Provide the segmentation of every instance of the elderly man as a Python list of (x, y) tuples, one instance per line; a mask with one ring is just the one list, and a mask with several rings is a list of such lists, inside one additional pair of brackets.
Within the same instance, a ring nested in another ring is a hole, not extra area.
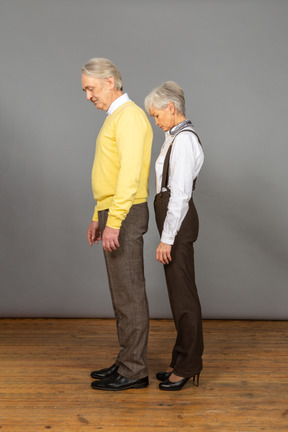
[(88, 99), (99, 109), (107, 112), (107, 116), (97, 138), (95, 157), (92, 172), (92, 186), (94, 197), (97, 202), (92, 220), (87, 233), (87, 238), (90, 246), (102, 240), (111, 296), (115, 315), (120, 348), (119, 353), (113, 365), (104, 369), (93, 371), (91, 377), (98, 380), (91, 383), (93, 389), (115, 391), (148, 386), (148, 372), (146, 361), (149, 319), (148, 304), (146, 295), (143, 262), (143, 237), (148, 227), (148, 208), (147, 203), (152, 137), (152, 129), (145, 112), (129, 99), (127, 93), (123, 94), (121, 73), (111, 61), (101, 58), (92, 58), (82, 69), (82, 87)]

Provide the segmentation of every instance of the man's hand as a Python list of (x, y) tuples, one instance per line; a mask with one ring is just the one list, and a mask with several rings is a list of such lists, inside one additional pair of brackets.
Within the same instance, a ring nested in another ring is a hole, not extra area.
[(156, 259), (163, 264), (170, 264), (168, 263), (172, 261), (171, 253), (172, 245), (160, 242), (160, 243), (156, 250)]
[(88, 229), (87, 234), (87, 239), (90, 246), (94, 245), (92, 244), (94, 243), (98, 244), (98, 243), (101, 239), (101, 234), (99, 229), (99, 225), (98, 221), (92, 221)]
[(120, 229), (115, 229), (110, 227), (106, 225), (106, 226), (103, 232), (102, 239), (102, 246), (105, 252), (106, 251), (112, 252), (112, 250), (116, 250), (120, 245), (118, 240)]

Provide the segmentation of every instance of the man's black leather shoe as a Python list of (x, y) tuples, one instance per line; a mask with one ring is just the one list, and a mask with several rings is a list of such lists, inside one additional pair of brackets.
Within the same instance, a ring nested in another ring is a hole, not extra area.
[(156, 379), (159, 381), (164, 381), (168, 379), (172, 373), (172, 371), (170, 372), (158, 372), (156, 375)]
[(108, 368), (106, 368), (99, 370), (94, 371), (90, 374), (93, 379), (101, 379), (109, 377), (113, 375), (117, 372), (119, 367), (115, 364), (114, 364)]
[(147, 387), (149, 384), (148, 376), (140, 379), (131, 379), (124, 377), (117, 373), (112, 376), (103, 379), (99, 381), (95, 381), (91, 383), (91, 387), (94, 389), (110, 391), (119, 391), (129, 389), (139, 389)]

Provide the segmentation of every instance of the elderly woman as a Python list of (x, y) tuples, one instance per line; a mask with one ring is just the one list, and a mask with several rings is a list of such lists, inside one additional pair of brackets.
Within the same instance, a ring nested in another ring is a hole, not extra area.
[(165, 132), (165, 140), (155, 166), (156, 170), (156, 185), (157, 193), (154, 203), (156, 221), (161, 238), (159, 245), (156, 250), (156, 259), (164, 265), (165, 274), (170, 303), (177, 334), (170, 365), (165, 372), (157, 373), (156, 378), (162, 382), (158, 385), (161, 390), (173, 391), (182, 389), (186, 382), (192, 377), (194, 383), (198, 386), (200, 373), (202, 369), (203, 340), (201, 308), (195, 283), (194, 264), (194, 253), (193, 244), (196, 240), (198, 235), (198, 217), (192, 195), (198, 174), (202, 166), (204, 157), (199, 137), (195, 132), (190, 120), (186, 120), (185, 113), (185, 101), (183, 89), (174, 82), (169, 81), (154, 89), (145, 99), (145, 108), (149, 115), (153, 116), (156, 124)]

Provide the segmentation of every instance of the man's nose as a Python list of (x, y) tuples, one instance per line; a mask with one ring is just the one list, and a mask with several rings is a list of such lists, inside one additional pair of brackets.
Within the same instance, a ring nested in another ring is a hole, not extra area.
[(86, 92), (86, 99), (90, 101), (90, 100), (92, 96), (91, 92), (87, 91)]

